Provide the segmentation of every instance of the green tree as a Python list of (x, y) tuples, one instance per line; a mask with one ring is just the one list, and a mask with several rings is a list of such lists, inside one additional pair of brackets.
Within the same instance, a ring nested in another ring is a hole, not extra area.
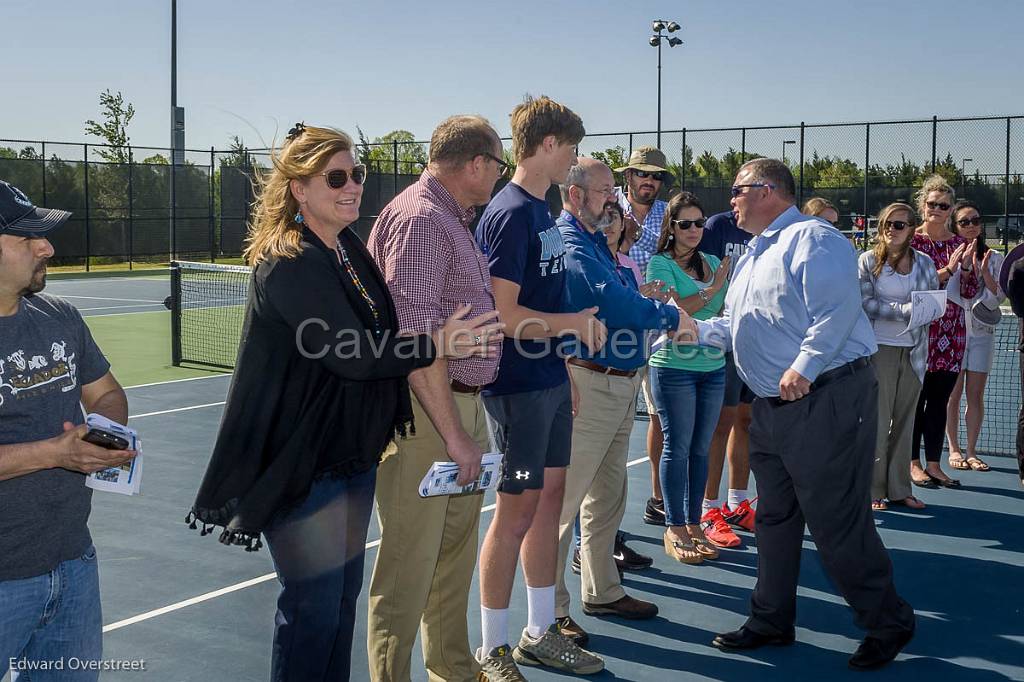
[(85, 122), (85, 131), (87, 135), (93, 135), (102, 139), (109, 147), (96, 150), (100, 157), (109, 162), (118, 163), (127, 163), (129, 159), (129, 153), (127, 148), (130, 143), (130, 139), (127, 133), (127, 128), (136, 113), (132, 103), (126, 103), (121, 92), (113, 94), (108, 89), (100, 94), (100, 100), (102, 123), (90, 119)]
[(412, 175), (417, 174), (426, 166), (428, 159), (427, 152), (422, 143), (417, 142), (413, 134), (405, 130), (392, 131), (369, 142), (361, 129), (357, 126), (359, 141), (358, 147), (361, 160), (370, 167), (370, 171), (385, 174), (394, 174), (396, 155), (398, 163), (398, 173)]

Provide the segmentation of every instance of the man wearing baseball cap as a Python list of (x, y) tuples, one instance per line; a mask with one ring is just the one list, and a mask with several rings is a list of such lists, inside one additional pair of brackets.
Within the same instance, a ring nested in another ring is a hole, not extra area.
[(87, 662), (100, 660), (102, 653), (101, 615), (96, 554), (87, 525), (91, 504), (91, 490), (85, 486), (85, 474), (126, 463), (135, 452), (108, 450), (87, 442), (82, 407), (124, 425), (128, 420), (127, 398), (77, 310), (60, 298), (40, 293), (45, 286), (47, 261), (55, 254), (47, 236), (70, 218), (68, 211), (35, 207), (23, 192), (0, 180), (0, 424), (0, 601), (0, 678), (9, 665), (13, 671), (32, 670), (32, 680), (97, 680), (98, 670)]

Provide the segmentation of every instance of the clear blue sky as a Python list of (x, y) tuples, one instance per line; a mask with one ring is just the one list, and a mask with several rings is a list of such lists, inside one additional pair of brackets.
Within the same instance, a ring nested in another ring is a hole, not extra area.
[[(503, 135), (508, 133), (508, 113), (526, 92), (550, 95), (578, 111), (590, 132), (655, 129), (656, 50), (647, 44), (653, 17), (679, 21), (685, 46), (663, 50), (663, 129), (972, 115), (1024, 113), (1020, 50), (1024, 3), (1017, 0), (779, 0), (769, 1), (518, 0), (506, 3), (481, 0), (269, 1), (179, 0), (178, 100), (187, 110), (187, 147), (223, 149), (232, 134), (254, 147), (281, 137), (295, 120), (333, 125), (354, 133), (357, 123), (371, 138), (400, 127), (425, 140), (436, 123), (451, 113), (483, 113)], [(105, 88), (122, 91), (138, 112), (129, 131), (134, 145), (168, 145), (170, 0), (3, 0), (4, 97), (0, 113), (0, 138), (87, 141), (82, 122), (99, 114), (98, 93)]]

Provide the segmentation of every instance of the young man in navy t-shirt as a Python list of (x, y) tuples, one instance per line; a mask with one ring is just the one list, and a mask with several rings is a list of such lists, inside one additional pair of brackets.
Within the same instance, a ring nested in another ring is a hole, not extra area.
[[(708, 472), (703, 508), (702, 523), (709, 540), (720, 546), (735, 546), (741, 541), (731, 530), (723, 535), (716, 529), (716, 522), (723, 513), (724, 520), (753, 532), (754, 513), (748, 501), (749, 468), (748, 433), (751, 420), (751, 406), (754, 395), (738, 376), (731, 351), (726, 356), (726, 382), (724, 402), (709, 451)], [(698, 247), (699, 251), (714, 255), (721, 259), (730, 257), (730, 277), (753, 235), (737, 226), (733, 212), (728, 211), (711, 216), (707, 221), (702, 239)], [(719, 499), (721, 479), (726, 458), (729, 462), (729, 484), (725, 505)]]
[[(577, 334), (593, 353), (603, 345), (607, 329), (593, 316), (597, 308), (565, 313), (565, 249), (544, 197), (551, 185), (563, 183), (577, 159), (575, 149), (585, 132), (579, 116), (549, 98), (528, 99), (512, 112), (513, 149), (518, 163), (514, 177), (490, 202), (477, 227), (477, 239), (488, 260), (496, 306), (506, 333), (497, 379), (481, 393), (496, 448), (505, 454), (497, 498), (497, 508), (480, 551), (481, 614), (483, 645), (476, 655), (489, 679), (505, 679), (516, 664), (544, 665), (579, 674), (595, 673), (604, 668), (602, 659), (581, 649), (555, 626), (555, 583), (559, 520), (564, 491), (565, 470), (569, 463), (574, 399), (564, 359), (557, 351), (559, 336)], [(520, 550), (528, 592), (528, 623), (514, 651), (508, 646), (508, 607)]]

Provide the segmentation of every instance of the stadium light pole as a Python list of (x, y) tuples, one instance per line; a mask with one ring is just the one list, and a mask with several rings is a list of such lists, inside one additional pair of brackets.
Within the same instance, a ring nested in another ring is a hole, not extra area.
[(796, 140), (784, 140), (782, 144), (782, 159), (783, 163), (786, 163), (786, 146), (792, 144), (796, 144)]
[(682, 40), (673, 36), (667, 36), (662, 32), (666, 31), (670, 34), (680, 30), (681, 26), (677, 22), (658, 19), (652, 22), (652, 29), (655, 33), (649, 38), (649, 43), (652, 47), (656, 47), (658, 51), (657, 80), (657, 147), (661, 149), (661, 51), (662, 39), (667, 37), (669, 48), (684, 44)]

